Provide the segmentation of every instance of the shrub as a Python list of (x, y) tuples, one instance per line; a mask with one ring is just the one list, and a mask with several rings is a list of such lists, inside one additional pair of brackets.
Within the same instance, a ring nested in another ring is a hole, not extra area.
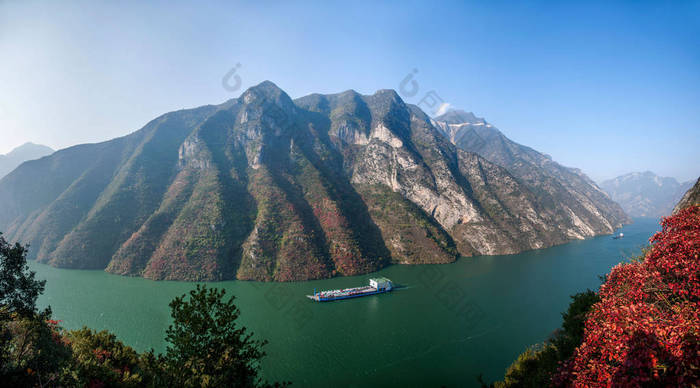
[(662, 220), (662, 230), (650, 239), (652, 245), (643, 260), (615, 266), (599, 292), (601, 301), (594, 305), (586, 320), (583, 341), (570, 360), (563, 364), (553, 381), (556, 386), (592, 387), (615, 386), (700, 386), (700, 267), (700, 207), (693, 206)]
[(70, 346), (72, 351), (72, 360), (69, 375), (75, 386), (106, 386), (135, 387), (141, 385), (150, 380), (144, 374), (140, 355), (130, 347), (125, 345), (112, 334), (106, 331), (95, 332), (85, 327), (83, 329), (67, 332), (64, 337), (66, 341)]

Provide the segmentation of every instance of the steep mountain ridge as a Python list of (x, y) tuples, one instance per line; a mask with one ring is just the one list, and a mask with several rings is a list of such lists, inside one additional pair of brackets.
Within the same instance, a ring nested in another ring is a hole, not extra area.
[(699, 177), (695, 184), (685, 193), (681, 199), (676, 205), (673, 210), (673, 214), (677, 213), (681, 210), (689, 206), (696, 205), (700, 205), (700, 179)]
[(9, 240), (30, 242), (34, 259), (60, 267), (105, 269), (114, 273), (158, 279), (199, 280), (243, 279), (273, 281), (288, 281), (367, 273), (392, 263), (448, 263), (459, 255), (506, 254), (558, 244), (574, 238), (613, 231), (612, 219), (608, 229), (568, 224), (561, 226), (559, 211), (504, 168), (452, 145), (417, 106), (405, 104), (393, 90), (381, 90), (368, 97), (352, 91), (329, 95), (314, 94), (294, 100), (268, 80), (223, 104), (167, 113), (128, 136), (102, 143), (75, 146), (38, 161), (27, 163), (0, 181), (0, 228)]
[(692, 185), (692, 181), (679, 183), (675, 178), (661, 177), (650, 171), (629, 173), (600, 183), (600, 186), (610, 195), (612, 199), (619, 203), (628, 214), (634, 217), (649, 217), (658, 218), (670, 215), (675, 205), (683, 195)]
[(549, 155), (543, 154), (529, 147), (516, 143), (509, 139), (499, 130), (482, 118), (476, 117), (473, 113), (455, 110), (433, 119), (432, 123), (454, 144), (465, 151), (473, 152), (506, 169), (536, 195), (539, 201), (554, 213), (552, 217), (555, 225), (562, 227), (569, 238), (582, 238), (600, 234), (610, 233), (622, 223), (630, 221), (619, 205), (611, 200), (595, 183), (578, 169), (565, 167), (553, 161)]

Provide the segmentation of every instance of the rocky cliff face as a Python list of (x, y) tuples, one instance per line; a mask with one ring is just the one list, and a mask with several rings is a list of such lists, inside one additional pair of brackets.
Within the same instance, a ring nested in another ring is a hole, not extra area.
[(201, 280), (242, 279), (288, 281), (367, 273), (389, 264), (444, 263), (454, 261), (458, 255), (503, 254), (544, 247), (611, 230), (619, 220), (600, 218), (597, 225), (582, 216), (590, 201), (585, 195), (562, 211), (552, 197), (544, 197), (504, 168), (474, 153), (456, 148), (418, 107), (405, 104), (394, 91), (383, 90), (367, 97), (351, 91), (332, 95), (311, 95), (294, 101), (272, 83), (265, 82), (221, 105), (178, 111), (161, 116), (131, 135), (99, 144), (76, 146), (24, 165), (0, 181), (0, 227), (8, 239), (31, 243), (35, 259), (60, 267), (105, 269), (114, 273), (158, 279)]
[(549, 156), (512, 141), (491, 124), (469, 112), (454, 110), (435, 118), (432, 122), (451, 142), (463, 150), (475, 153), (504, 168), (526, 187), (550, 213), (551, 226), (570, 239), (579, 239), (596, 235), (611, 233), (623, 223), (630, 221), (619, 205), (611, 200), (596, 184), (578, 169), (565, 167), (553, 161)]
[(675, 214), (682, 209), (689, 206), (696, 205), (700, 205), (700, 179), (699, 177), (694, 186), (689, 189), (683, 196), (677, 205), (673, 208), (673, 214)]

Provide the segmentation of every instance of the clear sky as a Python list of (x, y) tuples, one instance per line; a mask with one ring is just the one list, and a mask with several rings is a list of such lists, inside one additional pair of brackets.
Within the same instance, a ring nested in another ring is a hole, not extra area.
[[(700, 176), (700, 1), (644, 2), (510, 2), (486, 1), (478, 3), (349, 1), (224, 3), (150, 2), (41, 2), (0, 0), (0, 154), (28, 141), (61, 148), (76, 144), (106, 140), (135, 131), (155, 116), (177, 109), (222, 102), (269, 78), (294, 98), (315, 92), (330, 93), (351, 89), (367, 94), (383, 88), (399, 89), (400, 82), (416, 68), (417, 94), (405, 98), (406, 102), (417, 103), (431, 90), (452, 107), (465, 109), (487, 119), (512, 139), (546, 153), (563, 164), (580, 168), (597, 180), (632, 171), (649, 170), (686, 181)], [(235, 66), (243, 87), (233, 93), (222, 86), (222, 77)]]

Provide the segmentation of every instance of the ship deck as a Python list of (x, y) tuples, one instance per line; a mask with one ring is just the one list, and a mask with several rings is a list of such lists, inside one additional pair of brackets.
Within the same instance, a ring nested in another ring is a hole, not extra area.
[(344, 299), (352, 297), (356, 297), (378, 293), (379, 290), (373, 287), (369, 286), (363, 286), (365, 287), (360, 287), (338, 290), (333, 290), (323, 291), (318, 293), (314, 295), (307, 295), (307, 297), (313, 300), (320, 301), (326, 301), (340, 299)]
[[(339, 300), (372, 295), (387, 292), (392, 289), (390, 281), (388, 288), (378, 288), (371, 285), (365, 286), (332, 290), (327, 290), (319, 292), (316, 292), (312, 295), (305, 295), (310, 299), (321, 302)], [(370, 283), (375, 280), (376, 279), (371, 279)]]

